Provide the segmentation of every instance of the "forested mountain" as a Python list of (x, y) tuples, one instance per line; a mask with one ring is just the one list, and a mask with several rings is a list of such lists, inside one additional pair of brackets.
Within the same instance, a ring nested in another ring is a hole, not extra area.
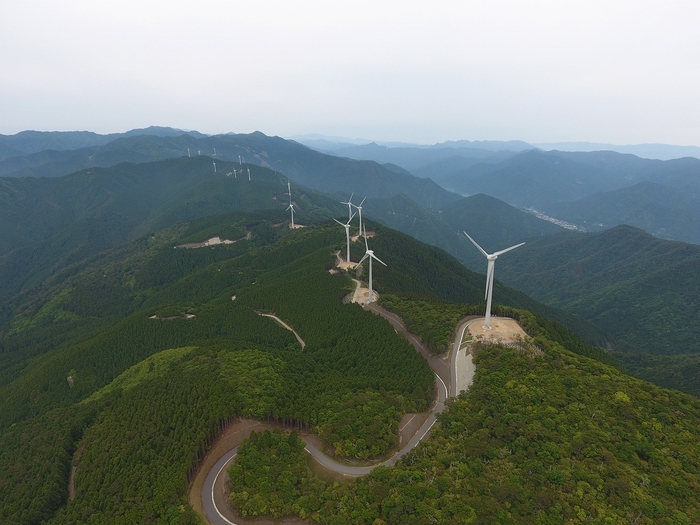
[[(282, 210), (208, 217), (166, 229), (81, 260), (4, 304), (9, 315), (0, 323), (0, 511), (3, 523), (197, 523), (197, 518), (186, 502), (189, 477), (224, 422), (241, 415), (318, 430), (340, 457), (371, 458), (396, 446), (398, 421), (404, 412), (424, 409), (433, 394), (433, 377), (424, 360), (381, 318), (341, 299), (354, 287), (347, 274), (329, 272), (345, 239), (341, 228), (330, 222), (293, 230), (283, 227), (287, 215)], [(652, 520), (661, 515), (695, 518), (696, 478), (683, 475), (670, 490), (669, 473), (692, 472), (700, 460), (694, 435), (700, 427), (700, 403), (688, 396), (659, 389), (562, 348), (560, 341), (575, 341), (549, 321), (540, 326), (535, 345), (519, 349), (483, 348), (477, 355), (477, 375), (471, 392), (451, 405), (432, 438), (392, 469), (380, 468), (368, 478), (327, 488), (322, 481), (308, 481), (315, 490), (293, 508), (321, 523), (372, 523), (377, 517), (388, 523), (413, 523), (417, 517), (451, 521), (451, 516), (473, 517), (473, 523), (490, 523), (502, 513), (501, 501), (509, 501), (508, 519), (515, 524), (581, 515), (622, 519), (632, 513)], [(483, 280), (442, 251), (370, 221), (371, 246), (388, 265), (374, 273), (377, 291), (426, 301), (483, 304)], [(545, 315), (557, 313), (496, 282), (495, 296), (500, 304), (529, 308)], [(214, 237), (238, 239), (234, 244), (188, 249), (174, 247)], [(290, 332), (258, 313), (275, 313), (304, 337), (303, 349)], [(75, 465), (76, 500), (67, 501), (70, 466)], [(581, 320), (577, 327), (590, 339), (605, 336)], [(630, 444), (602, 436), (635, 435)], [(283, 447), (271, 453), (282, 462), (290, 449)], [(356, 254), (365, 248), (361, 240), (352, 246)], [(446, 323), (443, 329), (448, 335), (455, 327)], [(270, 483), (290, 481), (286, 474)], [(608, 470), (600, 474), (601, 457)]]
[[(700, 486), (697, 475), (700, 464), (700, 447), (696, 438), (700, 421), (700, 402), (691, 396), (654, 387), (544, 340), (540, 352), (493, 346), (476, 349), (476, 377), (469, 391), (452, 403), (429, 439), (393, 468), (379, 468), (356, 482), (334, 485), (310, 474), (293, 444), (297, 436), (290, 435), (288, 441), (264, 434), (244, 443), (241, 460), (230, 470), (236, 491), (233, 503), (239, 505), (245, 492), (259, 499), (246, 502), (278, 512), (288, 502), (289, 514), (307, 516), (319, 523), (333, 525), (363, 523), (367, 524), (464, 523), (479, 525), (506, 523), (515, 525), (601, 523), (654, 525), (660, 523), (692, 524), (700, 520)], [(271, 470), (265, 460), (270, 457), (279, 458)], [(298, 483), (278, 483), (277, 479)]]
[(122, 162), (145, 162), (189, 155), (207, 154), (221, 160), (238, 161), (259, 165), (280, 172), (305, 186), (328, 193), (343, 192), (354, 192), (378, 198), (404, 193), (426, 207), (438, 208), (458, 198), (431, 181), (416, 177), (407, 172), (388, 169), (372, 161), (355, 161), (324, 154), (310, 149), (295, 142), (276, 137), (269, 137), (259, 132), (249, 134), (233, 134), (206, 136), (191, 133), (174, 136), (138, 135), (123, 137), (103, 145), (67, 152), (44, 151), (21, 157), (9, 158), (0, 163), (0, 174), (7, 176), (62, 176), (81, 169), (96, 167), (110, 167)]
[[(0, 179), (1, 222), (0, 231), (0, 271), (4, 278), (0, 284), (0, 297), (6, 297), (35, 284), (60, 269), (89, 255), (143, 235), (183, 221), (233, 210), (283, 209), (288, 205), (287, 178), (261, 166), (220, 161), (203, 156), (179, 158), (144, 164), (121, 164), (111, 168), (92, 168), (65, 177), (36, 179), (20, 178)], [(342, 210), (341, 204), (325, 196), (294, 184), (292, 192), (300, 221), (333, 216)]]
[[(700, 246), (658, 239), (636, 228), (620, 226), (610, 230), (593, 234), (566, 233), (532, 239), (497, 270), (497, 275), (503, 282), (522, 290), (538, 300), (580, 315), (604, 329), (616, 339), (619, 355), (639, 374), (654, 380), (663, 378), (664, 384), (700, 394), (698, 368), (694, 363), (700, 353), (700, 303)], [(643, 358), (638, 352), (664, 356), (683, 354), (690, 357)], [(653, 369), (657, 366), (665, 371), (657, 373)], [(639, 363), (639, 359), (645, 359), (646, 367)], [(686, 363), (688, 367), (679, 367), (677, 363)]]
[[(136, 129), (123, 133), (115, 133), (103, 135), (92, 132), (82, 131), (54, 132), (25, 131), (12, 135), (0, 135), (0, 160), (12, 157), (29, 155), (40, 152), (50, 152), (67, 151), (104, 145), (117, 139), (137, 135), (151, 135), (164, 137), (169, 136), (178, 136), (186, 133), (195, 136), (203, 137), (205, 135), (195, 132), (189, 132), (165, 127), (151, 126), (143, 129)], [(5, 175), (5, 168), (0, 173)]]
[(463, 234), (465, 230), (478, 240), (485, 249), (495, 251), (522, 241), (534, 236), (540, 236), (562, 231), (561, 227), (519, 210), (499, 200), (482, 194), (459, 199), (438, 212), (425, 209), (404, 195), (400, 195), (389, 199), (368, 199), (363, 206), (363, 215), (388, 225), (421, 241), (444, 250), (452, 255), (469, 268), (478, 272), (483, 272), (484, 259)]
[[(353, 285), (347, 276), (327, 272), (345, 238), (334, 223), (292, 230), (280, 226), (287, 214), (274, 212), (218, 216), (171, 228), (74, 264), (5, 304), (7, 315), (0, 325), (0, 439), (1, 453), (0, 510), (4, 523), (30, 523), (49, 518), (65, 503), (69, 465), (78, 445), (76, 484), (78, 498), (58, 512), (55, 523), (77, 522), (94, 513), (99, 519), (127, 523), (189, 514), (179, 510), (187, 485), (187, 476), (222, 422), (237, 415), (292, 422), (303, 427), (322, 425), (337, 452), (359, 458), (380, 454), (396, 444), (395, 430), (402, 412), (423, 409), (432, 395), (433, 377), (422, 358), (380, 318), (341, 300)], [(390, 265), (385, 282), (378, 278), (377, 288), (431, 296), (480, 297), (482, 281), (446, 254), (386, 228), (373, 228), (376, 232), (372, 240)], [(216, 236), (238, 238), (234, 244), (197, 249), (172, 248)], [(303, 352), (291, 333), (255, 312), (274, 312), (296, 329), (306, 342)], [(412, 257), (419, 263), (434, 262), (432, 271), (422, 281), (409, 274)], [(367, 422), (352, 434), (333, 430), (334, 425), (360, 416)], [(499, 286), (501, 301), (521, 306), (526, 296)], [(377, 435), (377, 425), (393, 431)]]
[(609, 192), (595, 194), (576, 201), (548, 205), (545, 210), (548, 214), (585, 228), (586, 231), (597, 231), (624, 224), (638, 227), (660, 238), (670, 239), (700, 244), (700, 199), (694, 198), (682, 191), (656, 183), (648, 182), (641, 182), (632, 186)]
[(477, 236), (484, 241), (479, 243), (484, 249), (495, 251), (531, 237), (543, 236), (563, 231), (562, 227), (519, 210), (498, 199), (482, 194), (463, 198), (447, 206), (442, 210), (441, 217), (443, 221), (454, 230), (461, 232), (465, 230), (473, 237)]

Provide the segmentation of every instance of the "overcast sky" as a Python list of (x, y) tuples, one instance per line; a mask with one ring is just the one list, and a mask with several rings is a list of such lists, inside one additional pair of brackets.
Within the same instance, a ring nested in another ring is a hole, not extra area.
[(655, 142), (700, 146), (700, 1), (431, 1), (295, 1), (61, 0), (7, 0), (0, 11), (0, 133), (11, 134), (25, 129), (115, 132), (152, 125), (170, 126), (210, 133), (258, 131), (287, 137), (308, 133), (427, 143), (449, 140), (524, 140), (530, 142), (585, 141), (624, 144)]

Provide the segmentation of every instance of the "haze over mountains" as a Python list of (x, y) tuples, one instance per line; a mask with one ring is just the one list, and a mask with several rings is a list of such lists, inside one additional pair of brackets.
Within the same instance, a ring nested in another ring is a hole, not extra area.
[(560, 224), (567, 224), (582, 231), (596, 231), (622, 224), (637, 226), (659, 237), (698, 243), (700, 198), (700, 159), (689, 157), (663, 161), (610, 151), (543, 151), (517, 143), (489, 143), (487, 148), (480, 143), (455, 143), (435, 144), (431, 147), (407, 146), (391, 147), (374, 144), (349, 146), (344, 144), (331, 152), (337, 155), (400, 166), (417, 176), (430, 178), (445, 188), (463, 195), (487, 194), (520, 208), (538, 213)]

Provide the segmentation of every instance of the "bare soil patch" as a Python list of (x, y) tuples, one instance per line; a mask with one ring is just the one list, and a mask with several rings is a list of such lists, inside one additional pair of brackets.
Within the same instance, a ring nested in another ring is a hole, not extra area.
[(527, 336), (520, 326), (515, 320), (507, 318), (495, 318), (491, 317), (491, 330), (484, 330), (482, 320), (477, 320), (469, 325), (468, 329), (475, 340), (479, 340), (485, 342), (492, 342), (504, 344), (515, 343), (524, 340)]

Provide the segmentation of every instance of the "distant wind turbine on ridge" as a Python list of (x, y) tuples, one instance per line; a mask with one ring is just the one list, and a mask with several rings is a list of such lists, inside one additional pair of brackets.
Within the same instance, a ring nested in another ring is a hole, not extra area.
[(286, 210), (291, 211), (291, 228), (293, 229), (295, 228), (294, 221), (294, 204), (292, 203), (291, 188), (289, 180), (288, 182), (289, 206)]
[(366, 199), (366, 198), (367, 197), (363, 198), (359, 205), (351, 205), (353, 206), (358, 210), (359, 218), (359, 227), (360, 227), (359, 231), (359, 235), (362, 235), (363, 231), (362, 214), (362, 205)]
[(483, 328), (489, 330), (491, 329), (490, 323), (492, 298), (493, 284), (496, 258), (501, 255), (525, 244), (525, 242), (515, 245), (500, 251), (489, 254), (484, 250), (465, 232), (463, 232), (475, 246), (487, 259), (487, 268), (486, 283), (485, 298), (487, 302), (485, 316), (485, 320)]
[(364, 236), (365, 244), (366, 248), (366, 252), (363, 258), (359, 261), (358, 265), (362, 263), (365, 259), (369, 259), (369, 289), (368, 304), (372, 302), (373, 298), (372, 279), (372, 259), (374, 259), (385, 266), (388, 265), (375, 256), (373, 251), (368, 248), (366, 231), (365, 227)]
[(351, 213), (352, 206), (354, 206), (351, 201), (353, 196), (354, 196), (354, 192), (353, 192), (347, 202), (345, 202), (341, 201), (342, 204), (347, 204), (348, 206), (348, 215), (349, 219), (348, 222), (350, 222), (351, 218)]
[(347, 254), (346, 261), (349, 265), (350, 261), (350, 235), (349, 231), (350, 227), (350, 223), (353, 217), (354, 217), (354, 213), (349, 219), (347, 223), (344, 224), (336, 219), (333, 220), (343, 227), (344, 227), (346, 232)]
[(251, 173), (249, 168), (247, 168), (248, 178), (249, 181), (251, 181)]

